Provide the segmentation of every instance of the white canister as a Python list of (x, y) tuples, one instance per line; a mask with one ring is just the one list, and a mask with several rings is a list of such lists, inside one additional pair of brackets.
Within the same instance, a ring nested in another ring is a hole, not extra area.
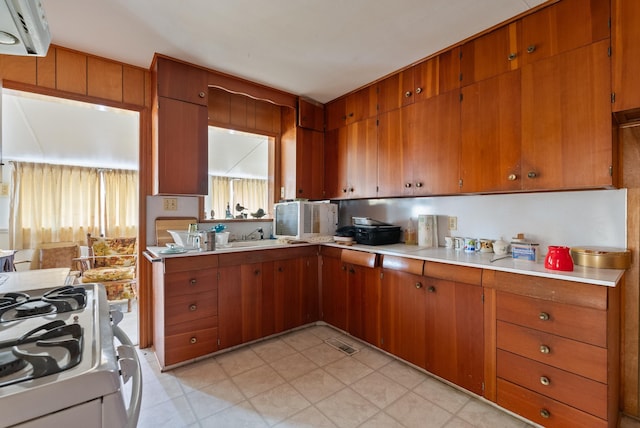
[(425, 247), (437, 247), (438, 245), (437, 217), (434, 215), (418, 215), (418, 246)]

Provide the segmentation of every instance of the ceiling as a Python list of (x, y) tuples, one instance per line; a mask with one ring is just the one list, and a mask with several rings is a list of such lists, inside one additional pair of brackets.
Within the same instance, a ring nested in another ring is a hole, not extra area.
[(546, 0), (226, 0), (108, 0), (42, 0), (51, 31), (54, 44), (148, 68), (155, 52), (228, 73), (324, 103), (380, 78), (545, 2)]

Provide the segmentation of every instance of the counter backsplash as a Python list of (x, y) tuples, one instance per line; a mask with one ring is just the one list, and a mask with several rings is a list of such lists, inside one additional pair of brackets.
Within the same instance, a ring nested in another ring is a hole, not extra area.
[(518, 233), (524, 233), (525, 237), (540, 244), (542, 253), (546, 254), (548, 245), (583, 246), (601, 246), (626, 248), (626, 189), (606, 190), (513, 194), (383, 199), (339, 201), (340, 226), (351, 224), (351, 216), (369, 217), (406, 228), (408, 219), (412, 218), (416, 227), (418, 214), (457, 216), (457, 230), (447, 233), (452, 236), (497, 239), (501, 237), (508, 241)]

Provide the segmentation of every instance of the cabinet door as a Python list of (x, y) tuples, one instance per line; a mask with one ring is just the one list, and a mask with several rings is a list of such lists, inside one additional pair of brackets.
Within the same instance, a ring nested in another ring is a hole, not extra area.
[(377, 112), (377, 89), (375, 85), (371, 85), (346, 96), (345, 103), (345, 107), (346, 115), (345, 124), (353, 123), (376, 116)]
[(326, 130), (328, 131), (333, 130), (346, 125), (346, 98), (342, 97), (329, 103), (325, 106), (325, 114)]
[(382, 339), (381, 348), (424, 369), (426, 363), (426, 311), (424, 277), (400, 271), (390, 270), (385, 270), (382, 275), (381, 294), (381, 335)]
[(165, 194), (206, 195), (208, 191), (207, 173), (208, 163), (207, 107), (170, 98), (158, 97), (156, 125), (156, 137), (154, 155), (155, 177), (154, 188), (155, 194)]
[(325, 114), (323, 106), (314, 102), (302, 98), (298, 98), (298, 126), (302, 128), (323, 132), (324, 130), (324, 116)]
[(386, 78), (378, 83), (378, 113), (384, 113), (401, 107), (408, 104), (413, 103), (414, 99), (415, 86), (414, 81), (414, 68), (409, 68)]
[(563, 0), (523, 18), (521, 26), (522, 30), (520, 40), (520, 67), (542, 59), (578, 48), (609, 37), (609, 20), (610, 14), (609, 1), (587, 0)]
[(324, 187), (324, 133), (307, 129), (298, 128), (297, 132), (296, 151), (296, 178), (297, 186), (296, 197), (300, 198), (315, 199), (322, 199)]
[(280, 260), (275, 262), (274, 277), (276, 332), (281, 332), (302, 325), (302, 306), (300, 276), (299, 259), (290, 259), (288, 260)]
[(324, 153), (324, 197), (332, 199), (344, 199), (348, 197), (347, 176), (347, 154), (347, 127), (343, 126), (326, 132), (325, 136)]
[(314, 255), (302, 258), (300, 261), (300, 275), (299, 282), (301, 286), (302, 312), (302, 324), (310, 323), (319, 320), (320, 303), (319, 286), (318, 257)]
[(461, 181), (460, 191), (466, 193), (520, 190), (521, 124), (520, 70), (516, 70), (462, 88), (461, 119), (461, 150), (460, 173)]
[(380, 298), (379, 269), (347, 264), (348, 297), (347, 318), (347, 331), (354, 336), (364, 340), (376, 346), (379, 346), (380, 340), (379, 330), (380, 308)]
[(429, 278), (425, 278), (426, 284), (426, 340), (427, 344), (426, 357), (426, 369), (431, 372), (482, 396), (482, 386), (484, 375), (484, 352), (482, 287), (462, 283)]
[(612, 50), (613, 90), (615, 94), (615, 101), (612, 105), (614, 112), (640, 108), (640, 80), (636, 77), (640, 75), (640, 61), (636, 61), (640, 56), (640, 24), (640, 2), (624, 0), (613, 0), (612, 44)]
[(205, 106), (208, 104), (208, 85), (207, 83), (208, 71), (190, 65), (164, 58), (158, 57), (156, 63), (158, 94), (160, 96), (188, 102)]
[(464, 86), (514, 70), (518, 68), (517, 36), (519, 25), (518, 21), (514, 23), (504, 26), (472, 40), (466, 43), (462, 46), (461, 69), (462, 75), (462, 86)]
[(345, 331), (347, 330), (347, 284), (346, 267), (339, 258), (324, 256), (323, 254), (322, 259), (322, 318), (325, 322)]
[(460, 48), (456, 47), (440, 54), (436, 57), (431, 58), (420, 63), (414, 66), (413, 80), (414, 86), (414, 102), (422, 101), (460, 87)]
[(409, 195), (409, 189), (416, 196), (457, 193), (459, 186), (460, 134), (460, 103), (458, 91), (450, 91), (445, 93), (411, 105), (405, 108), (404, 142), (405, 148), (401, 151), (406, 154), (403, 165), (410, 163), (406, 170), (411, 172), (410, 178), (404, 186), (405, 193)]
[(404, 120), (407, 108), (397, 109), (381, 114), (378, 120), (378, 164), (377, 168), (378, 174), (377, 180), (378, 190), (377, 197), (387, 197), (407, 195), (413, 195), (412, 179), (413, 173), (412, 169), (413, 163), (410, 155), (405, 155), (405, 150), (408, 150), (403, 143), (403, 135), (405, 131)]
[(242, 287), (238, 283), (238, 279), (241, 275), (241, 270), (240, 266), (219, 268), (218, 296), (219, 332), (219, 349), (223, 349), (243, 343), (242, 306)]
[(607, 53), (609, 44), (608, 39), (600, 42), (534, 63), (522, 69), (522, 188), (528, 190), (574, 189), (598, 186), (611, 186), (613, 182), (612, 175), (613, 160), (610, 103), (610, 60)]
[(348, 176), (347, 185), (347, 198), (363, 198), (376, 196), (377, 180), (377, 127), (375, 118), (372, 118), (354, 123), (347, 126), (347, 172)]

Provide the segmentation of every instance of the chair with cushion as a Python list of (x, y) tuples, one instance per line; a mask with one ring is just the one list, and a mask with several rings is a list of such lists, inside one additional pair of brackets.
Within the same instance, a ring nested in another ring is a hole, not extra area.
[(136, 275), (137, 259), (136, 238), (114, 238), (94, 237), (88, 234), (87, 239), (89, 255), (79, 259), (81, 270), (81, 279), (83, 283), (99, 283), (103, 284), (107, 293), (107, 297), (109, 301), (128, 300), (128, 311), (131, 311), (131, 302), (136, 296)]
[(77, 268), (76, 261), (80, 254), (80, 246), (74, 242), (53, 242), (49, 243), (38, 243), (31, 256), (30, 260), (23, 260), (14, 263), (17, 265), (23, 263), (29, 263), (29, 270), (56, 268), (68, 268), (72, 271)]

